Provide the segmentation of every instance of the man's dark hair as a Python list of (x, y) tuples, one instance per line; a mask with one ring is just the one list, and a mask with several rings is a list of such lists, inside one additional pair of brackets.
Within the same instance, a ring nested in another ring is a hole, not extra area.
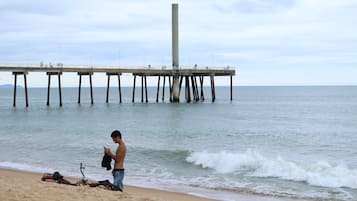
[(121, 135), (120, 131), (116, 130), (115, 130), (111, 133), (111, 137), (114, 138), (119, 137), (121, 140)]

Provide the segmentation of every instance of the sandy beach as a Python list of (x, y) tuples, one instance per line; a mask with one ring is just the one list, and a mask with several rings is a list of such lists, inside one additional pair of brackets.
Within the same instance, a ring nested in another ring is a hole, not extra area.
[[(124, 192), (117, 192), (98, 187), (93, 188), (88, 186), (73, 186), (49, 182), (41, 181), (42, 174), (9, 169), (4, 169), (0, 168), (0, 201), (60, 201), (64, 200), (69, 201), (76, 201), (80, 200), (93, 201), (109, 201), (113, 200), (132, 201), (200, 201), (209, 200), (213, 201), (213, 199), (209, 199), (186, 194), (159, 190), (142, 188), (131, 186), (126, 186)], [(241, 194), (236, 197), (237, 200), (245, 200), (256, 201), (260, 200), (269, 201), (296, 200), (297, 199), (282, 198), (254, 195)], [(80, 179), (70, 178), (65, 178), (73, 182), (77, 181)]]
[[(124, 192), (117, 192), (98, 187), (94, 188), (87, 186), (73, 186), (41, 181), (42, 174), (6, 169), (0, 169), (0, 201), (59, 201), (61, 200), (72, 201), (84, 200), (89, 201), (97, 201), (104, 200), (109, 201), (113, 200), (134, 201), (165, 201), (170, 200), (174, 201), (178, 200), (191, 201), (197, 201), (210, 200), (206, 199), (179, 193), (169, 192), (157, 190), (140, 188), (131, 186), (126, 186)], [(77, 181), (76, 179), (70, 178), (71, 181)]]

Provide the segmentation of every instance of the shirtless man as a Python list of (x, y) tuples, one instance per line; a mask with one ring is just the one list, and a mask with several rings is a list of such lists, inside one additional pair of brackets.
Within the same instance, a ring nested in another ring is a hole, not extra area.
[(113, 184), (119, 188), (122, 192), (124, 185), (123, 187), (124, 169), (124, 161), (126, 154), (126, 146), (123, 140), (122, 139), (120, 131), (116, 130), (114, 130), (111, 134), (114, 143), (118, 143), (118, 147), (114, 156), (108, 147), (104, 147), (104, 152), (109, 155), (110, 155), (113, 160), (115, 161), (114, 168), (112, 172), (113, 176)]

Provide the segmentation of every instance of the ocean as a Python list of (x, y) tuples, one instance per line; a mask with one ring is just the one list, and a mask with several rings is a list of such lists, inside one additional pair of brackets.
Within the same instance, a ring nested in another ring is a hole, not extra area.
[(229, 87), (216, 87), (216, 101), (212, 104), (208, 87), (205, 88), (205, 102), (185, 103), (183, 97), (180, 104), (169, 103), (167, 96), (165, 102), (156, 103), (156, 87), (149, 88), (149, 103), (141, 103), (141, 92), (137, 89), (136, 103), (131, 102), (132, 87), (123, 87), (123, 103), (119, 104), (117, 88), (111, 87), (109, 104), (105, 103), (106, 88), (94, 88), (94, 104), (90, 105), (89, 88), (82, 88), (81, 104), (77, 104), (78, 88), (62, 88), (63, 106), (59, 108), (58, 93), (57, 89), (51, 89), (51, 98), (50, 107), (46, 106), (47, 88), (29, 88), (29, 108), (25, 107), (23, 88), (18, 88), (17, 107), (12, 107), (13, 90), (9, 88), (0, 88), (0, 166), (43, 173), (48, 172), (59, 171), (65, 176), (81, 177), (78, 166), (82, 162), (85, 166), (85, 176), (97, 180), (112, 179), (111, 172), (102, 168), (103, 146), (108, 146), (114, 151), (116, 146), (110, 137), (111, 132), (116, 129), (121, 131), (128, 148), (125, 164), (126, 173), (124, 183), (133, 185), (188, 193), (223, 200), (235, 200), (238, 193), (259, 194), (269, 197), (286, 197), (310, 200), (357, 200), (357, 86), (271, 86), (244, 87), (234, 87), (234, 100), (229, 100)]

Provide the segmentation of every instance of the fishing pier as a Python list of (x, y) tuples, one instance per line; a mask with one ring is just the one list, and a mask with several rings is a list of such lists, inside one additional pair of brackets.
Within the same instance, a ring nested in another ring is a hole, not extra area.
[[(37, 65), (0, 65), (0, 72), (11, 72), (14, 76), (14, 88), (13, 107), (17, 106), (16, 105), (17, 75), (24, 75), (25, 99), (27, 108), (29, 104), (28, 101), (27, 78), (28, 73), (35, 72), (42, 72), (46, 73), (48, 77), (47, 104), (49, 107), (51, 76), (57, 76), (58, 80), (59, 100), (62, 107), (61, 76), (65, 73), (75, 73), (79, 76), (78, 103), (81, 103), (81, 94), (82, 76), (89, 76), (89, 80), (91, 103), (93, 105), (92, 75), (95, 73), (105, 73), (107, 76), (107, 85), (106, 102), (108, 103), (110, 79), (112, 75), (118, 78), (119, 102), (122, 103), (121, 84), (120, 78), (124, 74), (133, 74), (133, 85), (132, 102), (135, 102), (135, 95), (136, 81), (137, 77), (141, 78), (141, 102), (148, 102), (147, 83), (147, 77), (157, 77), (157, 83), (156, 102), (159, 102), (159, 97), (161, 78), (163, 83), (162, 94), (162, 101), (165, 97), (166, 78), (168, 78), (169, 96), (170, 102), (180, 102), (181, 89), (184, 82), (185, 90), (185, 98), (187, 103), (192, 102), (204, 101), (203, 81), (205, 77), (209, 77), (210, 81), (212, 102), (214, 102), (216, 98), (214, 77), (219, 76), (230, 76), (230, 100), (233, 100), (232, 79), (236, 72), (234, 68), (227, 67), (219, 68), (200, 67), (196, 65), (192, 67), (183, 67), (179, 65), (179, 42), (178, 19), (178, 4), (172, 4), (172, 68), (160, 67), (152, 67), (149, 65), (146, 67), (132, 67), (110, 66), (75, 66), (59, 64), (54, 66), (51, 64), (45, 66), (42, 62)], [(199, 88), (197, 79), (199, 80), (200, 86), (200, 91)]]
[(86, 67), (88, 66), (64, 66), (60, 65), (56, 67), (44, 67), (40, 65), (0, 65), (0, 72), (11, 72), (14, 77), (14, 87), (13, 106), (16, 107), (17, 81), (17, 76), (23, 76), (24, 80), (24, 84), (26, 107), (29, 105), (28, 96), (27, 75), (32, 72), (43, 72), (48, 76), (47, 97), (47, 106), (49, 106), (51, 82), (51, 76), (56, 76), (58, 80), (59, 100), (60, 107), (62, 104), (61, 77), (65, 73), (75, 73), (79, 76), (78, 93), (78, 103), (81, 103), (81, 94), (82, 76), (89, 76), (89, 83), (91, 104), (93, 104), (93, 86), (92, 77), (94, 73), (105, 73), (107, 77), (107, 85), (106, 102), (108, 102), (110, 83), (110, 79), (112, 76), (117, 77), (118, 81), (119, 102), (122, 103), (121, 82), (121, 76), (124, 74), (133, 74), (133, 83), (132, 102), (135, 103), (135, 97), (137, 78), (141, 79), (141, 102), (148, 102), (147, 77), (156, 77), (157, 81), (156, 102), (159, 102), (160, 85), (162, 82), (162, 101), (165, 97), (164, 90), (166, 86), (166, 79), (168, 79), (168, 85), (170, 93), (169, 98), (169, 102), (180, 102), (178, 101), (174, 101), (173, 83), (174, 77), (179, 77), (178, 94), (176, 95), (180, 96), (182, 86), (185, 85), (185, 98), (187, 103), (193, 102), (204, 101), (203, 85), (204, 77), (209, 77), (210, 81), (212, 102), (214, 102), (216, 98), (215, 93), (215, 84), (214, 80), (215, 76), (226, 76), (230, 77), (230, 100), (233, 100), (232, 78), (235, 74), (235, 69), (229, 67), (221, 68), (196, 67), (190, 68), (172, 69), (168, 69), (164, 67), (158, 68), (149, 66), (147, 67), (135, 68), (96, 66)]

